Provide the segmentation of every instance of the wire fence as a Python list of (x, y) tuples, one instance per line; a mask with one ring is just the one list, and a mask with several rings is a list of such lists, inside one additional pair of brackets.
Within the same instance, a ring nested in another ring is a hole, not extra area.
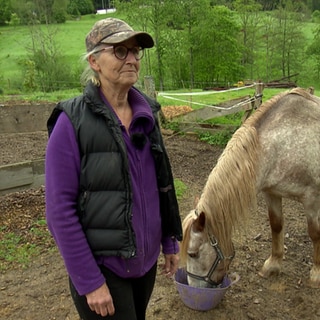
[[(158, 94), (157, 95), (164, 98), (173, 100), (186, 103), (190, 103), (190, 100), (181, 99), (176, 97), (187, 96), (206, 96), (221, 93), (244, 90), (245, 89), (256, 87), (257, 84), (253, 84), (248, 86), (243, 87), (233, 88), (223, 90), (215, 91), (208, 91), (210, 90), (199, 92), (186, 92), (178, 93), (162, 92), (158, 92)], [(224, 110), (227, 108), (223, 107), (215, 106), (204, 103), (192, 101), (192, 104), (197, 105), (204, 107), (209, 107)], [(242, 103), (245, 104), (249, 102), (247, 101)], [(229, 108), (233, 108), (233, 105), (232, 107)]]

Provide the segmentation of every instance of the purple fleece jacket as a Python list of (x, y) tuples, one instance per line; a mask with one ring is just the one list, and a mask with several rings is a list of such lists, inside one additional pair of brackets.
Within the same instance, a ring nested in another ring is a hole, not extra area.
[[(116, 257), (93, 256), (76, 213), (76, 208), (79, 186), (80, 164), (80, 156), (74, 129), (69, 119), (64, 112), (59, 117), (48, 142), (46, 153), (46, 215), (48, 227), (54, 238), (60, 251), (69, 275), (79, 294), (83, 295), (91, 292), (100, 287), (105, 281), (99, 267), (102, 264), (109, 268), (119, 276), (125, 278), (134, 278), (143, 276), (156, 262), (160, 252), (160, 245), (165, 254), (177, 253), (179, 250), (177, 241), (168, 237), (161, 240), (161, 221), (159, 209), (159, 200), (156, 183), (155, 171), (149, 143), (141, 150), (134, 147), (129, 136), (119, 120), (127, 150), (130, 167), (133, 195), (132, 213), (133, 217), (132, 222), (136, 237), (137, 253), (135, 257), (128, 259)], [(133, 119), (129, 130), (130, 134), (143, 131), (148, 131), (155, 125), (151, 110), (144, 98), (135, 90), (131, 89), (129, 93), (129, 98), (133, 113)]]

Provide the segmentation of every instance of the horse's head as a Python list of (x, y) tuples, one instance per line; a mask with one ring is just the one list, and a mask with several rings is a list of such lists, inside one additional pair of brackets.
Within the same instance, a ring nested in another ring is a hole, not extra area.
[(206, 215), (202, 212), (197, 215), (196, 210), (192, 210), (183, 222), (183, 226), (184, 238), (181, 244), (181, 261), (185, 264), (188, 277), (188, 282), (190, 286), (197, 287), (216, 287), (221, 283), (229, 267), (231, 261), (234, 256), (234, 252), (232, 243), (228, 246), (232, 248), (232, 252), (223, 252), (218, 240), (213, 234), (209, 233), (206, 224)]

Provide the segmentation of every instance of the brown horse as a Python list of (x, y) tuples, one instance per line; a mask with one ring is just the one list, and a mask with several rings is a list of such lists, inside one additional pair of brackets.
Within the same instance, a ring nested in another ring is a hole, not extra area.
[(262, 192), (267, 204), (272, 236), (272, 248), (270, 257), (266, 260), (259, 274), (264, 277), (279, 273), (284, 255), (284, 235), (282, 207), (282, 198), (291, 198), (303, 204), (307, 218), (308, 232), (313, 244), (313, 265), (310, 272), (310, 284), (315, 287), (320, 287), (320, 131), (320, 99), (299, 87), (277, 95), (264, 103), (233, 135), (209, 176), (195, 210), (191, 211), (183, 221), (184, 239), (181, 245), (181, 259), (186, 265), (189, 284), (196, 287), (202, 287), (218, 285), (226, 273), (234, 254), (234, 248), (232, 242), (232, 232), (249, 217), (250, 210), (255, 206), (257, 193)]

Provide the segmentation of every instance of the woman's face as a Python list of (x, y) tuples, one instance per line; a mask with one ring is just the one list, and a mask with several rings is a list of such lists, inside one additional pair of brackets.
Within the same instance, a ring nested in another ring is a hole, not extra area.
[[(89, 62), (92, 68), (99, 74), (100, 81), (102, 87), (107, 86), (117, 87), (125, 89), (129, 88), (136, 83), (139, 77), (140, 64), (140, 60), (136, 59), (132, 51), (129, 50), (126, 58), (122, 60), (116, 57), (113, 47), (103, 44), (102, 43), (98, 50), (99, 52), (90, 56), (89, 58)], [(133, 38), (116, 45), (124, 46), (130, 49), (138, 46), (137, 41)]]

